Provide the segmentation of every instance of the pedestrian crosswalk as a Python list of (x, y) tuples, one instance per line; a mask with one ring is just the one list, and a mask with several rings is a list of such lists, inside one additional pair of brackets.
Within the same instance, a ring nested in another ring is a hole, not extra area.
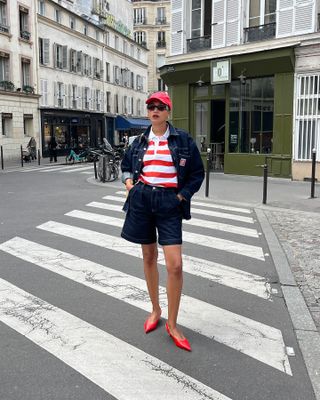
[(77, 173), (89, 175), (94, 175), (94, 167), (92, 163), (84, 163), (82, 164), (60, 165), (44, 165), (36, 167), (34, 166), (28, 166), (13, 168), (7, 170), (1, 171), (4, 173), (12, 172), (31, 173), (49, 173), (51, 174), (56, 173), (61, 174), (59, 173), (68, 174)]
[[(0, 321), (59, 359), (116, 398), (129, 400), (142, 399), (206, 399), (225, 400), (232, 399), (229, 394), (208, 385), (177, 368), (114, 335), (14, 285), (0, 276)], [(122, 207), (125, 192), (119, 191), (83, 205), (83, 209), (72, 209), (60, 217), (62, 221), (52, 220), (46, 221), (35, 227), (36, 231), (45, 233), (41, 243), (26, 237), (16, 236), (0, 244), (0, 251), (8, 256), (16, 258), (21, 265), (32, 265), (106, 296), (115, 299), (125, 306), (148, 313), (151, 311), (145, 280), (121, 270), (116, 261), (124, 255), (133, 263), (142, 264), (141, 247), (119, 237), (124, 218)], [(218, 285), (253, 303), (263, 301), (267, 310), (274, 302), (270, 283), (259, 267), (263, 268), (269, 259), (252, 210), (204, 202), (195, 200), (192, 210), (193, 218), (189, 221), (184, 221), (184, 240), (187, 250), (183, 256), (183, 269), (190, 279), (200, 279), (200, 285)], [(289, 377), (294, 375), (286, 351), (286, 344), (280, 327), (270, 325), (269, 321), (255, 320), (240, 304), (237, 310), (232, 310), (222, 304), (216, 304), (212, 299), (204, 300), (201, 295), (184, 293), (182, 297), (178, 323), (183, 327), (213, 343), (245, 356), (253, 362)], [(49, 240), (54, 236), (89, 249), (101, 248), (108, 256), (102, 264), (90, 258), (91, 251), (86, 258), (63, 250)], [(163, 310), (162, 318), (167, 318), (167, 301), (165, 288), (160, 286), (160, 303)], [(163, 250), (159, 249), (159, 267), (165, 266)], [(229, 261), (222, 263), (216, 254), (224, 254)], [(257, 266), (255, 272), (245, 269), (248, 264)], [(199, 258), (199, 249), (205, 251)]]

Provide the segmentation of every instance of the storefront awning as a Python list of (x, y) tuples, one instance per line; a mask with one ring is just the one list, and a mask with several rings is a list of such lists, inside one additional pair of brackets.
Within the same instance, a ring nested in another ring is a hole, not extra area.
[(137, 118), (128, 118), (121, 116), (117, 116), (115, 122), (115, 129), (118, 130), (140, 129), (145, 129), (151, 124), (149, 119)]

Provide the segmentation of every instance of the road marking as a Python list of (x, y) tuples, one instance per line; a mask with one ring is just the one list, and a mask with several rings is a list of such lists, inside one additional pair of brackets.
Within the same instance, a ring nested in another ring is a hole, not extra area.
[[(228, 240), (212, 236), (208, 236), (196, 233), (189, 232), (183, 231), (183, 241), (202, 246), (213, 248), (215, 249), (233, 253), (244, 256), (260, 260), (265, 261), (263, 250), (261, 247)], [(99, 214), (90, 213), (88, 214), (92, 214), (90, 218), (84, 218), (91, 220), (95, 222), (102, 223), (115, 226), (122, 228), (123, 224), (123, 219), (113, 217)], [(105, 204), (106, 208), (109, 204), (102, 203), (100, 204)], [(91, 205), (93, 203), (88, 203)]]
[[(258, 238), (259, 236), (256, 229), (249, 228), (236, 226), (228, 224), (207, 220), (203, 220), (195, 218), (190, 219), (192, 220), (183, 220), (183, 224), (186, 225), (198, 226), (204, 228), (212, 229), (230, 233), (242, 235), (244, 236)], [(102, 209), (107, 209), (109, 210), (122, 212), (122, 206), (106, 203), (96, 202), (92, 202), (86, 205), (87, 206), (94, 207)]]
[[(228, 206), (220, 204), (215, 204), (203, 202), (201, 202), (193, 200), (192, 203), (192, 204), (200, 206), (205, 206), (205, 207), (222, 209), (230, 211), (238, 212), (242, 213), (251, 214), (251, 210), (249, 209), (242, 208), (230, 206)], [(116, 194), (125, 195), (126, 195), (126, 191), (117, 191)], [(104, 199), (107, 197), (103, 197)]]
[[(217, 341), (288, 374), (292, 374), (286, 353), (281, 332), (277, 329), (210, 304), (182, 294), (179, 316), (179, 324)], [(126, 274), (61, 251), (54, 249), (18, 237), (1, 244), (0, 249), (24, 260), (35, 264), (99, 291), (149, 312), (151, 311), (149, 298), (144, 280)], [(163, 310), (163, 316), (167, 318), (167, 306), (166, 291), (164, 287), (160, 287), (160, 303)], [(49, 231), (63, 234), (67, 233), (68, 228), (62, 224), (49, 223)], [(79, 230), (76, 234), (80, 241)]]
[(73, 165), (67, 165), (69, 166), (64, 165), (62, 166), (55, 166), (44, 169), (43, 169), (39, 172), (53, 172), (62, 170), (66, 169), (67, 170), (73, 169), (76, 167)]
[[(232, 220), (239, 221), (252, 224), (254, 223), (253, 217), (249, 217), (232, 214), (218, 212), (216, 211), (206, 210), (195, 208), (192, 205), (191, 211), (193, 214), (197, 214), (216, 217), (219, 218), (227, 219)], [(122, 197), (112, 196), (104, 196), (103, 199), (108, 200), (118, 201), (119, 202), (124, 203), (124, 199)]]
[[(183, 255), (183, 267), (185, 271), (191, 274), (205, 278), (220, 284), (234, 288), (260, 297), (266, 299), (270, 299), (270, 286), (264, 278), (238, 269), (191, 256)], [(92, 215), (96, 222), (103, 222), (103, 215), (93, 214), (78, 210), (74, 210), (65, 214), (67, 216), (89, 220), (93, 220)], [(159, 257), (159, 263), (165, 265), (163, 252), (161, 248), (158, 249)], [(141, 251), (137, 254), (133, 255), (142, 259)], [(140, 249), (140, 245), (137, 246)]]
[(92, 165), (85, 167), (81, 167), (75, 168), (72, 170), (66, 170), (60, 171), (58, 172), (64, 173), (68, 173), (82, 171), (86, 170), (91, 169), (93, 170), (93, 166)]
[(79, 172), (82, 174), (92, 175), (94, 173), (89, 171), (85, 171), (83, 172)]
[(185, 400), (231, 400), (231, 399), (154, 357), (92, 325), (1, 279), (0, 280), (0, 320), (5, 324), (53, 355), (119, 400), (152, 400), (165, 397), (170, 399)]

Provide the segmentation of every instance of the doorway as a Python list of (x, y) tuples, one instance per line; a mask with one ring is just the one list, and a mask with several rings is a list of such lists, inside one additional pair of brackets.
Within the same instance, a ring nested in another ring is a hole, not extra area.
[(210, 140), (210, 144), (212, 160), (212, 169), (216, 171), (223, 171), (224, 162), (225, 142), (225, 100), (211, 100), (211, 123)]

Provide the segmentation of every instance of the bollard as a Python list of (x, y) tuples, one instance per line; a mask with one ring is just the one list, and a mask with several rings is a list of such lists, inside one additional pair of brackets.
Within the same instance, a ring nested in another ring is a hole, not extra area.
[(311, 198), (315, 198), (315, 185), (316, 177), (315, 179), (316, 171), (316, 150), (314, 147), (312, 150), (312, 166), (311, 183)]
[(265, 164), (263, 166), (263, 204), (266, 204), (267, 200), (267, 184), (268, 172), (268, 168), (267, 161), (265, 161)]
[(23, 161), (23, 147), (21, 144), (20, 148), (21, 154), (21, 167), (23, 167), (24, 166)]
[(38, 149), (38, 165), (40, 165), (40, 149)]
[(205, 197), (208, 197), (209, 195), (209, 187), (210, 169), (210, 158), (211, 148), (207, 148), (206, 168), (206, 180), (205, 193)]
[(106, 156), (103, 156), (103, 167), (102, 178), (102, 182), (105, 182), (106, 180), (106, 165), (107, 159), (106, 161)]
[(3, 154), (3, 147), (2, 144), (0, 148), (1, 161), (1, 165), (2, 171), (4, 169), (4, 165)]
[(99, 178), (97, 176), (96, 158), (94, 158), (94, 171), (95, 179)]

